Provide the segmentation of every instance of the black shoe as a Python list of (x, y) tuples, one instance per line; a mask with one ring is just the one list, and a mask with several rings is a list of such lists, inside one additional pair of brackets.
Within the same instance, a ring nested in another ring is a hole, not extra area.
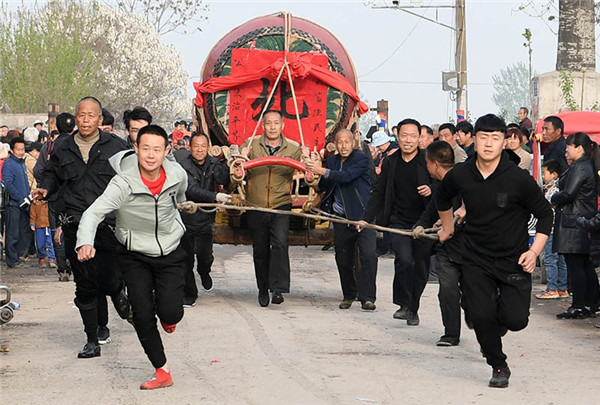
[(259, 303), (261, 307), (267, 307), (269, 304), (269, 295), (268, 290), (259, 290), (258, 299)]
[(117, 312), (121, 319), (128, 319), (131, 311), (129, 301), (127, 295), (125, 291), (125, 286), (117, 294), (111, 297), (115, 308)]
[(417, 312), (410, 311), (410, 314), (408, 319), (407, 320), (407, 325), (412, 326), (418, 326), (420, 321), (419, 317), (417, 313)]
[(507, 366), (500, 368), (494, 368), (493, 371), (492, 377), (489, 382), (489, 387), (498, 388), (504, 388), (508, 387), (509, 383), (509, 378), (511, 374), (510, 370)]
[(271, 303), (276, 304), (280, 304), (284, 302), (284, 298), (282, 294), (278, 292), (273, 292), (272, 297)]
[(333, 247), (333, 244), (327, 244), (323, 246), (321, 250), (324, 251), (326, 251)]
[(84, 347), (78, 354), (78, 358), (88, 358), (99, 357), (101, 352), (99, 344), (88, 342)]
[(184, 297), (183, 300), (183, 307), (185, 308), (189, 308), (194, 307), (196, 303), (195, 304), (196, 299), (191, 297)]
[(101, 345), (105, 344), (110, 343), (111, 340), (110, 335), (110, 331), (108, 327), (104, 326), (99, 326), (98, 331), (98, 343)]
[(567, 310), (562, 313), (557, 314), (556, 317), (559, 319), (583, 319), (587, 316), (582, 309), (578, 309), (571, 307), (570, 306)]
[(202, 285), (205, 291), (211, 291), (213, 288), (213, 281), (210, 275), (211, 274), (203, 274), (201, 275), (200, 276)]
[(508, 331), (508, 328), (506, 326), (502, 325), (500, 325), (499, 333), (501, 337), (504, 337)]
[(354, 299), (345, 299), (339, 304), (339, 308), (342, 309), (349, 309), (352, 305), (354, 301)]
[(410, 313), (410, 312), (407, 307), (402, 307), (396, 311), (393, 315), (393, 318), (396, 319), (406, 320), (409, 319)]
[(458, 346), (460, 341), (458, 337), (447, 336), (443, 336), (436, 342), (436, 346), (445, 347), (454, 346)]
[(361, 309), (365, 311), (373, 311), (376, 309), (376, 305), (371, 301), (366, 301), (361, 305)]

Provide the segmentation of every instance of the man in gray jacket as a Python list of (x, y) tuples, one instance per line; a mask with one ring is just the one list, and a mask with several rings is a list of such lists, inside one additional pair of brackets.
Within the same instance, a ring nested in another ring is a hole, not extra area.
[(165, 158), (169, 152), (168, 137), (163, 128), (150, 124), (139, 131), (134, 153), (130, 151), (119, 152), (109, 161), (117, 173), (113, 178), (102, 195), (83, 213), (77, 233), (77, 245), (78, 259), (83, 262), (95, 256), (93, 244), (97, 226), (110, 212), (115, 212), (116, 218), (115, 234), (119, 244), (117, 252), (127, 287), (133, 312), (133, 322), (139, 339), (145, 351), (156, 370), (152, 378), (141, 385), (140, 389), (151, 389), (167, 387), (173, 384), (160, 336), (156, 326), (156, 315), (166, 333), (172, 333), (183, 316), (183, 291), (186, 254), (179, 242), (185, 231), (178, 209), (178, 203), (184, 202), (187, 185), (187, 176), (181, 166)]

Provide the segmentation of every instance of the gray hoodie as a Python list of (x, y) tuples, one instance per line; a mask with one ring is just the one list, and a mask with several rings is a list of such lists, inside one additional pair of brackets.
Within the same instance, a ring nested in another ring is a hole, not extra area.
[(142, 180), (138, 164), (138, 156), (131, 150), (116, 153), (109, 161), (117, 174), (113, 177), (106, 189), (84, 213), (81, 219), (77, 233), (77, 247), (84, 245), (93, 245), (97, 227), (103, 220), (106, 215), (114, 211), (116, 216), (116, 239), (128, 250), (153, 257), (168, 255), (177, 248), (185, 230), (176, 203), (186, 201), (185, 193), (187, 186), (187, 175), (178, 163), (165, 159), (162, 165), (166, 175), (166, 181), (160, 194), (155, 198)]

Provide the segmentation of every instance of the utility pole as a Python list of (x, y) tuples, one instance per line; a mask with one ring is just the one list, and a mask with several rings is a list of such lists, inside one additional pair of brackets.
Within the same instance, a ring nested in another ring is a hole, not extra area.
[(466, 40), (465, 7), (465, 0), (456, 0), (455, 9), (456, 20), (455, 27), (456, 46), (455, 63), (455, 67), (457, 72), (458, 84), (458, 89), (456, 93), (457, 111), (457, 122), (459, 122), (466, 119), (467, 108), (468, 104), (467, 81), (467, 63)]
[[(392, 6), (377, 6), (375, 1), (371, 8), (378, 9), (395, 9), (450, 29), (455, 32), (455, 71), (451, 72), (443, 72), (443, 74), (449, 73), (449, 77), (456, 78), (456, 86), (447, 83), (442, 87), (446, 91), (451, 91), (455, 94), (457, 122), (467, 119), (468, 108), (467, 75), (466, 27), (465, 0), (455, 0), (453, 5), (422, 5), (417, 1), (412, 1), (410, 6), (401, 6), (399, 1), (392, 1)], [(411, 11), (418, 9), (455, 9), (455, 23), (453, 27), (437, 20), (437, 13), (435, 20)]]

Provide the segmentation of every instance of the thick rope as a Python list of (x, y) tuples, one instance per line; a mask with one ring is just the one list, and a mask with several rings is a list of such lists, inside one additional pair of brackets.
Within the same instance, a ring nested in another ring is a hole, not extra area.
[(355, 226), (360, 226), (367, 229), (373, 229), (378, 231), (394, 233), (415, 238), (425, 238), (434, 240), (438, 240), (437, 234), (432, 234), (424, 232), (423, 228), (419, 227), (414, 230), (403, 230), (394, 228), (390, 228), (368, 223), (362, 224), (358, 221), (354, 221), (343, 218), (335, 217), (329, 217), (299, 212), (278, 210), (267, 208), (251, 206), (242, 206), (218, 203), (196, 203), (187, 201), (178, 206), (180, 210), (190, 213), (194, 213), (198, 209), (204, 211), (204, 208), (212, 208), (219, 207), (225, 209), (243, 211), (256, 211), (275, 214), (293, 216), (322, 221), (327, 221)]

